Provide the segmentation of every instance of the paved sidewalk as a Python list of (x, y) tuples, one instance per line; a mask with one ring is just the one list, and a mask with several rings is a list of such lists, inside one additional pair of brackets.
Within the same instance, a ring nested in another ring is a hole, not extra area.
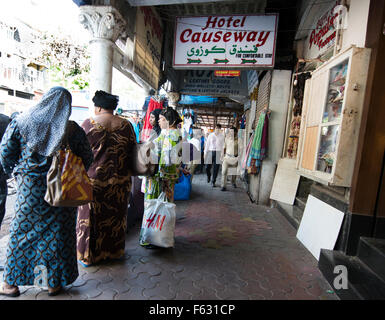
[[(213, 189), (205, 180), (205, 175), (194, 176), (192, 199), (188, 201), (177, 202), (177, 218), (175, 236), (175, 249), (145, 249), (138, 245), (139, 224), (130, 230), (126, 240), (126, 250), (124, 259), (86, 268), (79, 266), (80, 277), (60, 295), (55, 297), (49, 297), (46, 290), (36, 287), (20, 287), (22, 295), (15, 300), (51, 299), (56, 300), (62, 299), (148, 300), (229, 300), (279, 300), (338, 300), (332, 289), (322, 276), (317, 266), (317, 261), (295, 237), (296, 231), (277, 210), (252, 204), (243, 189), (228, 187), (228, 191), (222, 193), (219, 187)], [(0, 263), (2, 263), (6, 244), (6, 237), (0, 240)], [(0, 299), (16, 299), (0, 297)]]

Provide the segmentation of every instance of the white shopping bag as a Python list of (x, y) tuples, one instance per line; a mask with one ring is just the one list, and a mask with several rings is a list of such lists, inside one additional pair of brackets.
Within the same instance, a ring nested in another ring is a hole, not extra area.
[(141, 229), (140, 238), (140, 243), (147, 243), (161, 247), (168, 248), (174, 246), (174, 234), (176, 218), (175, 208), (176, 204), (168, 202), (165, 193), (162, 192), (158, 198), (156, 199), (145, 200), (144, 206), (144, 212)]

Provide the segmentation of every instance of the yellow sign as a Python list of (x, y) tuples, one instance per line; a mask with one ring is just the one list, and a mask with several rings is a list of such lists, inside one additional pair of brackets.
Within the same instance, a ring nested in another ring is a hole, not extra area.
[(214, 74), (218, 77), (239, 77), (240, 75), (240, 70), (215, 70)]

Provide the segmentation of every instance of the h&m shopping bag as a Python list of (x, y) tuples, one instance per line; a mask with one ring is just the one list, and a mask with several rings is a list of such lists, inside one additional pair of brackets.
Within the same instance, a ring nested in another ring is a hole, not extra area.
[(140, 243), (143, 244), (145, 243), (165, 248), (169, 248), (174, 246), (174, 234), (176, 218), (175, 208), (175, 204), (168, 202), (165, 194), (163, 191), (157, 199), (145, 200), (145, 205), (140, 236)]

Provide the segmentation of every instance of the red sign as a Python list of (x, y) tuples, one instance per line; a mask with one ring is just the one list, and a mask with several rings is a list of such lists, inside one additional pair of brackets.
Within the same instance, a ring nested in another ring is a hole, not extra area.
[(214, 74), (215, 74), (216, 77), (239, 77), (240, 75), (240, 70), (215, 70)]

